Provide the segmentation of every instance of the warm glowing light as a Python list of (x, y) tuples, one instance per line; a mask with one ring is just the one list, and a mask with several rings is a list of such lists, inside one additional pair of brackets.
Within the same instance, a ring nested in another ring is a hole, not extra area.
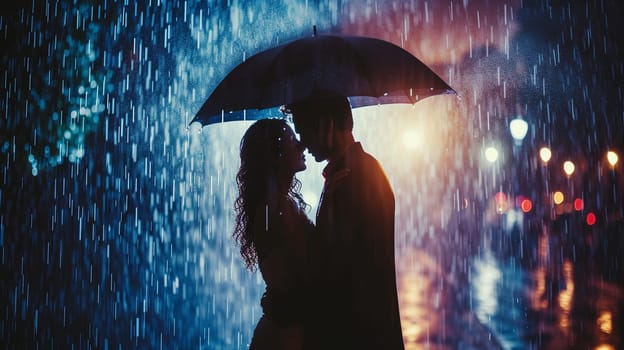
[(596, 222), (596, 215), (592, 212), (591, 212), (587, 214), (586, 219), (586, 223), (591, 226), (595, 224)]
[[(431, 329), (438, 329), (438, 325), (443, 324), (441, 314), (435, 304), (430, 302), (430, 298), (438, 294), (437, 281), (432, 274), (428, 274), (400, 273), (397, 276), (397, 283), (399, 299), (399, 305), (401, 312), (401, 323), (406, 350), (420, 348), (421, 341), (427, 337), (427, 332)], [(422, 266), (426, 269), (438, 268), (438, 262), (426, 253), (414, 251), (410, 251), (410, 256)], [(402, 271), (412, 271), (412, 262), (405, 261), (397, 267)]]
[(523, 199), (520, 206), (523, 212), (526, 213), (530, 212), (532, 208), (532, 201), (528, 199)]
[(602, 345), (598, 345), (594, 350), (615, 350), (615, 349), (612, 345), (608, 344), (600, 344)]
[(539, 152), (540, 157), (541, 159), (544, 163), (548, 163), (550, 160), (552, 156), (551, 150), (547, 147), (542, 147)]
[(612, 151), (608, 151), (607, 154), (607, 159), (610, 165), (613, 167), (617, 164), (619, 158), (617, 154), (618, 153), (616, 153)]
[(557, 191), (553, 193), (553, 200), (554, 204), (560, 205), (559, 204), (563, 203), (564, 199), (564, 195), (562, 192), (558, 191)]
[(507, 198), (506, 194), (503, 192), (497, 192), (495, 195), (495, 199), (497, 203), (504, 202), (506, 202)]
[(559, 325), (566, 334), (567, 334), (570, 328), (570, 313), (572, 308), (574, 293), (573, 268), (572, 264), (569, 260), (565, 260), (563, 264), (563, 272), (565, 284), (565, 288), (561, 290), (558, 297), (559, 305), (561, 309), (561, 312), (559, 316)]
[(429, 322), (435, 322), (435, 314), (430, 319), (424, 316), (429, 314), (424, 306), (426, 304), (423, 300), (430, 292), (430, 283), (424, 283), (413, 275), (405, 274), (401, 278), (399, 286), (402, 293), (400, 298), (401, 318), (404, 340), (407, 344), (416, 344), (426, 331)]
[(603, 311), (599, 316), (596, 322), (599, 328), (602, 332), (607, 334), (611, 334), (613, 330), (612, 315), (613, 314), (609, 311)]
[(545, 298), (546, 288), (546, 272), (544, 266), (538, 266), (534, 273), (534, 278), (536, 282), (535, 290), (531, 294), (531, 300), (532, 308), (536, 310), (546, 310), (548, 307), (548, 298)]
[(498, 152), (496, 148), (492, 147), (488, 147), (485, 151), (485, 157), (488, 162), (493, 163), (498, 159)]
[(502, 192), (498, 192), (495, 194), (495, 198), (496, 208), (497, 213), (501, 214), (507, 211), (508, 207), (506, 194)]
[(527, 133), (528, 129), (528, 123), (524, 120), (520, 118), (515, 118), (517, 119), (512, 120), (509, 125), (511, 134), (514, 139), (518, 141), (522, 141), (525, 137)]
[(573, 162), (569, 161), (565, 161), (563, 165), (564, 173), (565, 171), (566, 175), (570, 176), (574, 173), (575, 169), (575, 166)]
[(578, 198), (574, 200), (574, 208), (576, 211), (580, 211), (583, 210), (584, 206), (584, 201), (580, 198)]
[(403, 135), (403, 142), (406, 148), (411, 150), (420, 148), (422, 144), (422, 139), (418, 132), (411, 130), (407, 130)]

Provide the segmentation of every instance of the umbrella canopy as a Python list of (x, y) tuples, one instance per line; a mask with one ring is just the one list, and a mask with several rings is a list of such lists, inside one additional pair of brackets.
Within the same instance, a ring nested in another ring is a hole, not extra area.
[(259, 119), (275, 115), (277, 107), (303, 100), (319, 91), (349, 97), (353, 107), (390, 103), (414, 103), (428, 96), (456, 92), (423, 63), (407, 51), (389, 42), (369, 37), (320, 35), (300, 39), (256, 54), (234, 68), (220, 83), (205, 102), (191, 122), (199, 121), (203, 125), (230, 120)]

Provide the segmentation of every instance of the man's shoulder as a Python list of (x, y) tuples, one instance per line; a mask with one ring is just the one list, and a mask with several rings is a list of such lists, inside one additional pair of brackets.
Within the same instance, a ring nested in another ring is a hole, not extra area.
[(347, 157), (346, 167), (350, 167), (354, 170), (362, 170), (367, 173), (374, 172), (378, 171), (383, 173), (383, 170), (378, 160), (372, 155), (364, 150), (361, 144), (357, 143), (357, 146), (352, 148)]

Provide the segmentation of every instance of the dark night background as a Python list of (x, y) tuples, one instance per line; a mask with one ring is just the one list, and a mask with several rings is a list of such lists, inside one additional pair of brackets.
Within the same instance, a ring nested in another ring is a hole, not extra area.
[[(39, 1), (4, 4), (0, 16), (0, 112), (0, 276), (0, 342), (3, 348), (192, 348), (225, 349), (246, 348), (259, 315), (259, 300), (264, 286), (259, 276), (245, 271), (230, 235), (238, 141), (248, 123), (200, 127), (187, 124), (220, 79), (243, 58), (276, 44), (310, 34), (311, 22), (324, 32), (374, 36), (400, 44), (432, 67), (460, 93), (461, 100), (436, 96), (422, 108), (439, 113), (440, 149), (424, 158), (436, 179), (412, 170), (412, 162), (393, 158), (392, 143), (403, 126), (355, 115), (363, 136), (387, 128), (373, 145), (393, 182), (398, 202), (397, 232), (399, 259), (407, 259), (413, 246), (439, 256), (449, 247), (468, 264), (480, 254), (470, 241), (462, 246), (461, 230), (496, 241), (500, 227), (484, 218), (494, 193), (521, 194), (533, 199), (535, 209), (524, 217), (526, 235), (540, 231), (541, 223), (560, 233), (561, 255), (572, 250), (576, 281), (590, 275), (615, 287), (615, 309), (623, 305), (624, 193), (624, 90), (624, 5), (619, 1), (450, 1), (432, 2), (362, 1), (234, 1)], [(545, 194), (564, 186), (570, 195), (584, 199), (583, 211), (558, 213)], [(505, 162), (493, 172), (481, 166), (480, 148), (497, 139)], [(573, 304), (573, 328), (597, 323), (590, 315), (601, 311), (588, 291), (589, 304)], [(529, 133), (521, 146), (513, 145), (506, 126), (518, 114), (530, 123)], [(621, 308), (612, 313), (613, 330), (606, 342), (613, 349), (623, 346)], [(549, 348), (535, 334), (519, 332), (520, 348)], [(534, 156), (542, 145), (553, 150), (552, 168), (544, 168)], [(596, 348), (601, 338), (573, 338), (564, 346)], [(571, 158), (578, 167), (573, 177), (565, 178), (558, 164)], [(522, 320), (535, 326), (552, 317), (538, 312)], [(614, 168), (605, 163), (607, 149), (621, 156)], [(518, 254), (513, 246), (497, 257), (503, 261)], [(595, 225), (588, 225), (584, 219), (590, 211), (598, 217)], [(447, 203), (451, 213), (434, 222)], [(530, 259), (521, 268), (529, 271), (538, 264)], [(585, 289), (577, 282), (577, 302)], [(476, 28), (477, 11), (484, 27)], [(473, 33), (468, 50), (466, 33)], [(317, 174), (308, 183), (319, 184)]]

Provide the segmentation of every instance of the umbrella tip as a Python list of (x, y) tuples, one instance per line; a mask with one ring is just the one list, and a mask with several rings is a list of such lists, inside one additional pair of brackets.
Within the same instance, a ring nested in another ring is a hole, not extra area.
[(317, 36), (317, 30), (316, 25), (313, 25), (313, 36)]

